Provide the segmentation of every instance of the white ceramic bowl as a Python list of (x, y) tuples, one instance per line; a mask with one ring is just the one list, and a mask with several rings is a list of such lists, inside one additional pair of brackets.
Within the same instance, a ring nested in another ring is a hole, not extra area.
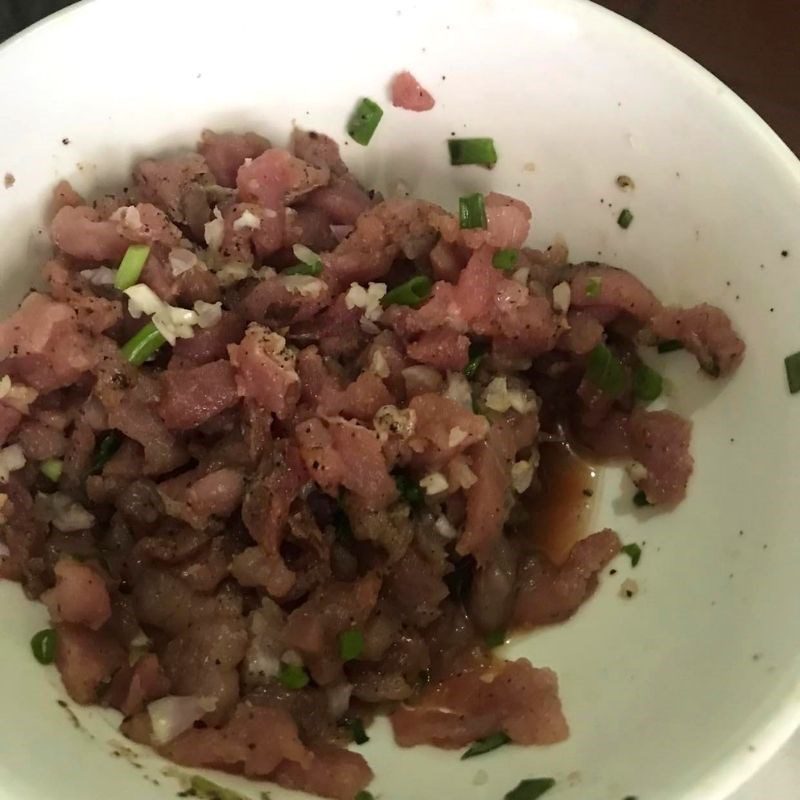
[[(509, 651), (557, 669), (573, 734), (567, 743), (546, 749), (507, 748), (469, 763), (430, 749), (396, 750), (383, 722), (364, 751), (378, 775), (372, 791), (384, 799), (500, 798), (522, 778), (549, 775), (559, 781), (547, 800), (719, 800), (746, 778), (787, 738), (800, 717), (800, 478), (800, 397), (789, 398), (782, 357), (800, 348), (800, 165), (761, 120), (717, 80), (658, 39), (590, 3), (577, 0), (445, 0), (427, 3), (308, 0), (301, 3), (100, 0), (57, 15), (0, 49), (0, 173), (14, 173), (14, 188), (0, 190), (3, 305), (8, 311), (29, 284), (43, 247), (42, 214), (49, 186), (67, 176), (82, 190), (121, 183), (137, 155), (193, 143), (202, 126), (256, 128), (281, 141), (294, 121), (340, 136), (355, 99), (366, 94), (382, 102), (387, 114), (369, 148), (348, 144), (343, 153), (367, 184), (403, 180), (413, 192), (450, 205), (462, 190), (493, 187), (523, 197), (534, 207), (536, 244), (562, 233), (577, 259), (600, 258), (638, 271), (663, 299), (684, 303), (710, 299), (728, 310), (749, 344), (744, 366), (728, 385), (705, 380), (681, 353), (660, 361), (675, 386), (669, 405), (693, 417), (696, 470), (688, 500), (672, 515), (635, 514), (618, 473), (606, 472), (595, 524), (612, 524), (626, 541), (646, 542), (642, 562), (634, 572), (623, 562), (573, 621), (518, 640)], [(35, 665), (27, 642), (45, 616), (12, 585), (1, 586), (0, 698), (6, 723), (0, 728), (0, 797), (12, 800), (174, 798), (177, 784), (150, 755), (113, 758), (116, 719), (77, 708), (78, 726), (56, 701), (63, 697), (55, 671)], [(494, 172), (449, 167), (443, 140), (451, 133), (495, 136), (501, 159)], [(388, 78), (400, 68), (410, 68), (438, 98), (434, 112), (419, 115), (392, 108), (384, 95)], [(275, 799), (290, 793), (230, 779), (249, 798), (268, 788)], [(623, 601), (618, 586), (630, 574), (639, 582), (639, 596)], [(623, 205), (636, 215), (627, 232), (614, 222)], [(624, 194), (614, 183), (619, 173), (633, 177), (636, 189)], [(476, 786), (479, 769), (488, 781)]]

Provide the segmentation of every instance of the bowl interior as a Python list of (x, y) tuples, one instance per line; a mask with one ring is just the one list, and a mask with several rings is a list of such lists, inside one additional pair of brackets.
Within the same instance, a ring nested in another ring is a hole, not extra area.
[[(800, 548), (797, 534), (800, 400), (787, 394), (782, 359), (800, 348), (800, 228), (800, 166), (786, 148), (730, 91), (670, 47), (608, 12), (580, 0), (449, 0), (426, 4), (356, 2), (286, 4), (140, 1), (134, 5), (96, 1), (61, 14), (0, 50), (0, 173), (13, 173), (14, 187), (0, 190), (2, 311), (11, 309), (29, 285), (48, 245), (42, 231), (48, 189), (63, 176), (83, 191), (123, 184), (137, 156), (192, 145), (202, 128), (253, 128), (281, 143), (294, 123), (342, 138), (344, 156), (364, 182), (391, 191), (401, 180), (411, 192), (453, 208), (460, 193), (491, 188), (524, 198), (534, 209), (533, 242), (542, 246), (563, 235), (575, 260), (598, 259), (634, 270), (667, 302), (716, 302), (728, 311), (749, 345), (745, 364), (730, 383), (708, 381), (682, 353), (657, 358), (672, 387), (666, 405), (693, 418), (696, 471), (688, 499), (672, 514), (634, 510), (630, 487), (616, 469), (603, 472), (594, 526), (610, 525), (645, 552), (636, 570), (620, 558), (592, 601), (569, 623), (522, 637), (507, 649), (557, 671), (573, 736), (561, 746), (535, 749), (508, 748), (464, 764), (455, 753), (396, 749), (383, 721), (363, 751), (375, 770), (377, 796), (500, 798), (524, 777), (553, 776), (559, 784), (553, 800), (719, 799), (749, 775), (789, 734), (800, 715), (800, 606), (796, 587)], [(27, 603), (16, 586), (1, 585), (0, 701), (15, 724), (0, 729), (0, 796), (22, 800), (113, 795), (121, 800), (175, 796), (176, 784), (163, 763), (122, 742), (113, 715), (58, 706), (63, 696), (55, 671), (35, 666), (27, 642), (44, 621), (43, 610)], [(501, 158), (493, 172), (449, 166), (444, 140), (453, 134), (494, 136)], [(434, 111), (419, 115), (392, 108), (385, 95), (388, 78), (402, 67), (411, 69), (438, 99)], [(382, 103), (386, 114), (369, 148), (344, 140), (344, 123), (357, 98), (367, 95)], [(291, 793), (230, 779), (248, 798), (267, 788), (274, 799)], [(630, 600), (619, 594), (624, 579), (635, 578), (640, 592)], [(615, 222), (623, 206), (634, 212), (634, 223), (624, 231)], [(623, 173), (636, 187), (624, 193), (614, 182)]]

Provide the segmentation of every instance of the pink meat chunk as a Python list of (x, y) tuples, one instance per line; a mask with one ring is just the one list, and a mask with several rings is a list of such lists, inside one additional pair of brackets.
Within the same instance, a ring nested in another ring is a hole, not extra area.
[(300, 395), (300, 381), (294, 365), (294, 359), (289, 352), (283, 349), (282, 338), (254, 322), (248, 326), (245, 336), (240, 344), (228, 346), (230, 361), (236, 369), (236, 382), (239, 394), (251, 400), (280, 419), (286, 419), (292, 412)]
[(251, 161), (242, 165), (238, 171), (236, 184), (241, 198), (259, 203), (264, 208), (277, 211), (286, 204), (319, 187), (327, 184), (330, 179), (330, 170), (326, 167), (316, 167), (294, 156), (285, 150), (275, 148), (267, 150)]
[(369, 508), (383, 508), (396, 497), (396, 489), (387, 467), (378, 437), (373, 431), (355, 422), (334, 418), (323, 420), (315, 418), (299, 423), (295, 431), (304, 463), (309, 473), (323, 490), (333, 495), (343, 486), (362, 498)]
[(435, 101), (432, 95), (422, 87), (415, 77), (409, 71), (402, 71), (394, 76), (391, 85), (392, 104), (396, 107), (418, 112), (428, 111), (434, 107)]
[(56, 622), (64, 622), (84, 625), (93, 630), (98, 630), (107, 622), (111, 615), (111, 609), (109, 592), (101, 576), (89, 566), (72, 559), (62, 557), (55, 566), (56, 586), (42, 595), (42, 600), (48, 609), (52, 620)]
[(109, 635), (101, 632), (96, 632), (82, 626), (69, 623), (60, 623), (55, 626), (56, 634), (56, 653), (55, 662), (67, 692), (75, 702), (84, 705), (97, 703), (99, 690), (127, 661), (127, 655), (123, 648)]
[(621, 544), (616, 533), (608, 528), (582, 540), (575, 544), (565, 562), (557, 567), (540, 555), (532, 555), (520, 566), (519, 581), (520, 585), (514, 609), (514, 619), (517, 624), (529, 627), (557, 623), (569, 618), (588, 598), (597, 586), (598, 574), (620, 551)]
[(408, 356), (418, 362), (430, 365), (442, 370), (458, 371), (464, 369), (468, 362), (469, 338), (448, 328), (439, 328), (425, 333), (416, 341), (408, 345), (407, 350)]
[(566, 739), (569, 733), (558, 696), (558, 684), (556, 676), (551, 670), (534, 668), (526, 658), (502, 663), (485, 671), (475, 667), (426, 690), (418, 704), (395, 711), (390, 717), (396, 742), (403, 748), (427, 743), (442, 748), (461, 748), (498, 731), (503, 731), (516, 743), (527, 745), (552, 744)]
[(638, 481), (639, 488), (644, 491), (648, 501), (652, 504), (674, 505), (685, 497), (689, 478), (693, 471), (693, 458), (690, 452), (691, 432), (691, 422), (670, 411), (659, 411), (647, 412), (636, 409), (630, 420), (630, 447), (632, 457), (646, 468), (647, 476)]
[(606, 312), (604, 322), (608, 321), (621, 313), (628, 315), (641, 322), (648, 322), (661, 308), (661, 304), (649, 289), (636, 277), (627, 271), (601, 264), (580, 264), (575, 270), (570, 282), (571, 294), (571, 307), (576, 310), (589, 309), (598, 309)]
[(216, 133), (210, 130), (204, 130), (198, 148), (218, 184), (231, 188), (235, 187), (238, 170), (248, 158), (255, 159), (271, 146), (269, 140), (253, 132), (248, 132), (243, 134), (231, 133)]
[(64, 206), (56, 214), (51, 223), (50, 233), (53, 243), (63, 252), (77, 259), (99, 262), (108, 260), (115, 262), (121, 259), (131, 242), (120, 233), (116, 222), (101, 219), (100, 214), (89, 207), (82, 206), (76, 207)]
[(172, 430), (186, 430), (197, 427), (221, 412), (236, 405), (239, 401), (234, 369), (227, 360), (217, 360), (198, 367), (168, 370), (163, 373), (161, 383), (162, 390), (159, 412), (167, 427)]
[(285, 760), (279, 765), (272, 778), (276, 783), (293, 790), (307, 792), (336, 800), (350, 800), (369, 784), (374, 774), (362, 755), (333, 745), (312, 750), (310, 763), (304, 766), (297, 761)]
[(54, 301), (45, 295), (33, 292), (27, 296), (18, 310), (7, 319), (0, 323), (0, 372), (4, 372), (42, 392), (72, 384), (85, 372), (92, 368), (96, 362), (96, 356), (90, 340), (79, 331), (76, 313), (69, 305)]
[(115, 674), (108, 692), (108, 701), (111, 706), (118, 709), (127, 717), (142, 712), (147, 704), (166, 695), (170, 688), (170, 683), (160, 666), (158, 655), (148, 652), (136, 661), (135, 665), (124, 667)]
[(714, 377), (727, 375), (736, 370), (743, 358), (745, 350), (745, 344), (735, 331), (729, 318), (722, 310), (714, 306), (704, 303), (687, 309), (675, 307), (666, 307), (656, 314), (651, 321), (651, 329), (661, 340), (676, 340), (682, 343), (688, 351), (695, 355), (702, 368)]
[(381, 407), (393, 403), (394, 399), (382, 380), (373, 373), (365, 370), (359, 375), (357, 379), (343, 388), (339, 388), (331, 382), (326, 382), (320, 393), (317, 414), (324, 416), (342, 416), (370, 422)]
[(212, 767), (224, 769), (240, 769), (245, 775), (253, 777), (269, 777), (284, 760), (294, 761), (304, 766), (310, 765), (312, 757), (298, 737), (297, 726), (286, 711), (240, 703), (231, 720), (220, 728), (190, 729), (162, 748), (164, 753), (179, 764), (194, 767)]

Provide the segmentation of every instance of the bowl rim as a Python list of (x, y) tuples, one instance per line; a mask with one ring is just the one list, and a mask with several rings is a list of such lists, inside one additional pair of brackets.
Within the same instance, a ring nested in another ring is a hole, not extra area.
[[(591, 20), (592, 16), (613, 26), (631, 41), (638, 42), (673, 66), (677, 81), (691, 83), (726, 107), (730, 115), (737, 118), (761, 149), (772, 158), (800, 189), (800, 153), (796, 155), (764, 119), (729, 86), (689, 55), (632, 20), (591, 0), (523, 0), (526, 4), (550, 7), (556, 13), (567, 16), (575, 15)], [(758, 745), (742, 751), (741, 744), (732, 746), (701, 772), (695, 784), (680, 800), (725, 800), (767, 764), (800, 727), (800, 669), (792, 685), (787, 688), (779, 708), (754, 725), (745, 739)], [(113, 3), (121, 4), (125, 0), (79, 0), (46, 16), (0, 43), (0, 73), (5, 61), (16, 48), (47, 29), (57, 26), (68, 17), (91, 14), (93, 7)], [(494, 0), (496, 4), (519, 5), (522, 0)]]

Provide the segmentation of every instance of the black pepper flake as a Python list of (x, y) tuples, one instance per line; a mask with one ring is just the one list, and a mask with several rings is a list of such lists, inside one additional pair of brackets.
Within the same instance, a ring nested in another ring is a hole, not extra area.
[(789, 253), (789, 251), (787, 250), (782, 250), (781, 252), (781, 256), (785, 258), (788, 257)]
[(63, 145), (69, 145), (71, 140), (70, 141), (69, 137), (63, 137), (62, 140), (61, 139)]

